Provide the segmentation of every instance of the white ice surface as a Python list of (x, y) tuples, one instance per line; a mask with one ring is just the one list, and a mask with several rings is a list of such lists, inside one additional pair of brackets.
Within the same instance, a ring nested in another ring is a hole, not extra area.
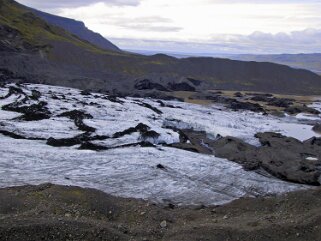
[[(260, 175), (254, 172), (245, 172), (241, 166), (232, 162), (212, 156), (198, 154), (170, 148), (135, 148), (135, 147), (98, 152), (88, 151), (81, 151), (70, 148), (63, 148), (57, 149), (46, 145), (42, 142), (16, 140), (6, 137), (0, 137), (0, 187), (28, 184), (39, 184), (45, 182), (96, 188), (118, 196), (148, 199), (154, 202), (162, 202), (167, 201), (183, 205), (203, 204), (207, 205), (214, 204), (222, 204), (244, 196), (253, 196), (265, 194), (276, 194), (306, 188), (302, 185), (293, 184)], [(165, 166), (166, 170), (155, 168), (159, 164)]]
[[(127, 197), (143, 198), (158, 202), (168, 200), (174, 203), (187, 204), (222, 204), (246, 195), (255, 195), (276, 194), (299, 189), (307, 187), (278, 180), (272, 177), (244, 171), (240, 165), (220, 158), (165, 147), (151, 148), (132, 147), (99, 152), (78, 150), (74, 147), (68, 148), (56, 148), (46, 145), (44, 141), (17, 140), (0, 135), (0, 187), (24, 184), (36, 184), (46, 182), (75, 185), (97, 188), (111, 194)], [(98, 98), (91, 96), (81, 96), (79, 90), (67, 88), (41, 85), (29, 85), (25, 88), (38, 90), (43, 94), (41, 100), (48, 102), (48, 107), (54, 116), (48, 120), (29, 122), (23, 122), (11, 119), (21, 115), (16, 113), (0, 110), (0, 128), (22, 134), (28, 137), (57, 138), (68, 138), (81, 133), (74, 125), (71, 120), (56, 116), (66, 111), (77, 110), (83, 110), (92, 115), (94, 119), (86, 119), (84, 123), (97, 129), (95, 134), (111, 136), (116, 132), (135, 126), (140, 123), (146, 124), (161, 135), (155, 143), (165, 143), (169, 144), (178, 141), (179, 137), (177, 133), (163, 126), (168, 125), (206, 131), (209, 135), (214, 137), (218, 134), (224, 136), (229, 135), (241, 138), (250, 143), (258, 145), (258, 141), (254, 136), (257, 132), (274, 131), (303, 140), (318, 135), (312, 131), (310, 126), (299, 123), (298, 119), (294, 117), (278, 118), (245, 111), (241, 112), (233, 112), (217, 106), (203, 106), (172, 101), (163, 101), (168, 104), (181, 107), (181, 109), (175, 108), (160, 107), (156, 101), (151, 99), (135, 99), (131, 98), (123, 99), (124, 104), (114, 103), (102, 98), (103, 95), (95, 94)], [(110, 139), (94, 142), (110, 147), (139, 142), (141, 137), (137, 132), (117, 139)], [(160, 115), (149, 109), (138, 105), (140, 101), (151, 105), (159, 109), (164, 113)], [(13, 96), (8, 99), (0, 100), (0, 107), (15, 100), (19, 96)], [(65, 96), (64, 100), (52, 100), (49, 91), (59, 97)], [(166, 170), (156, 169), (157, 164), (165, 165)], [(4, 96), (7, 91), (0, 88), (0, 95)], [(83, 105), (92, 102), (98, 105)]]

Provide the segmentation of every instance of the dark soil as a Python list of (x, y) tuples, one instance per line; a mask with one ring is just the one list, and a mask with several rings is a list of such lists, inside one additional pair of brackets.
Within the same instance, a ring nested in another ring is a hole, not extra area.
[(29, 186), (0, 189), (0, 240), (28, 241), (49, 240), (66, 240), (77, 241), (88, 240), (92, 241), (99, 240), (137, 240), (192, 241), (201, 240), (224, 241), (246, 241), (250, 240), (257, 241), (316, 241), (321, 239), (321, 189), (297, 192), (278, 197), (260, 198), (242, 198), (224, 206), (208, 207), (192, 207), (178, 208), (170, 204), (165, 207), (157, 206), (145, 201), (113, 197), (97, 190), (44, 184), (39, 186)]

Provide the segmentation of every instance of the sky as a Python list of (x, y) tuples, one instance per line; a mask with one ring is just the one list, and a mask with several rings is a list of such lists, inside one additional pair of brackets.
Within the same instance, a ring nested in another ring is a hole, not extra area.
[(231, 54), (248, 53), (259, 54), (282, 53), (302, 53), (321, 52), (321, 0), (204, 0), (57, 0), (53, 1), (47, 0), (18, 0), (18, 2), (37, 9), (54, 14), (83, 21), (88, 28), (101, 34), (123, 49), (182, 52), (187, 53), (222, 53)]

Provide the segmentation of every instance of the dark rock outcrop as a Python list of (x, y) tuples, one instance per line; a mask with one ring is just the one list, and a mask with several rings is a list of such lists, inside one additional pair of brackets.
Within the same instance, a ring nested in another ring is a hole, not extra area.
[(164, 113), (155, 107), (147, 103), (142, 102), (138, 102), (140, 103), (136, 103), (141, 106), (142, 106), (151, 110), (157, 114), (161, 114)]
[(293, 115), (301, 113), (308, 113), (317, 115), (321, 112), (313, 108), (309, 107), (308, 107), (305, 105), (300, 106), (296, 105), (297, 106), (291, 106), (285, 109), (285, 113), (286, 112)]
[(293, 99), (283, 98), (278, 98), (271, 96), (267, 94), (264, 94), (260, 95), (256, 95), (250, 99), (253, 101), (266, 102), (268, 105), (273, 106), (285, 108), (287, 108), (294, 104), (293, 103), (294, 100)]
[(312, 130), (313, 128), (313, 131), (320, 133), (321, 133), (321, 123), (317, 123), (313, 126)]
[(46, 140), (43, 138), (29, 137), (23, 136), (25, 135), (15, 133), (7, 130), (1, 130), (0, 128), (0, 134), (5, 135), (3, 136), (7, 136), (14, 139), (27, 140)]
[(74, 120), (75, 125), (81, 130), (87, 132), (94, 132), (96, 129), (87, 125), (82, 121), (85, 119), (91, 119), (93, 118), (92, 115), (88, 114), (83, 111), (77, 110), (75, 110), (71, 111), (65, 112), (57, 116), (62, 117), (66, 117), (72, 119), (70, 120)]
[(41, 101), (39, 103), (27, 106), (20, 102), (16, 102), (6, 105), (2, 107), (3, 110), (21, 113), (23, 113), (24, 114), (20, 117), (18, 119), (26, 121), (37, 121), (45, 119), (49, 119), (51, 117), (51, 113), (46, 106), (48, 104), (45, 102)]
[(154, 83), (147, 79), (144, 79), (139, 81), (134, 85), (135, 89), (140, 90), (154, 90), (163, 91), (167, 91), (169, 90), (162, 85), (157, 83)]
[[(321, 148), (315, 148), (307, 143), (303, 143), (293, 138), (282, 136), (284, 135), (273, 133), (259, 133), (255, 136), (261, 141), (262, 146), (257, 153), (257, 157), (260, 162), (260, 165), (271, 174), (279, 178), (295, 182), (316, 185), (320, 185), (319, 180), (321, 172), (320, 166), (321, 164)], [(314, 160), (310, 160), (311, 157)]]
[(206, 92), (204, 93), (199, 93), (195, 94), (189, 98), (192, 98), (190, 99), (208, 100), (212, 101), (216, 103), (225, 104), (230, 104), (238, 100), (234, 99), (236, 98), (224, 97), (226, 96), (221, 96), (221, 94), (216, 92), (217, 93)]
[(192, 92), (196, 91), (196, 88), (185, 82), (181, 82), (183, 83), (169, 83), (168, 86), (170, 90), (175, 91), (188, 91)]
[(32, 94), (31, 94), (30, 98), (34, 100), (39, 100), (40, 96), (41, 98), (41, 93), (40, 92), (36, 90), (32, 90)]
[(236, 92), (235, 94), (234, 92), (234, 97), (240, 98), (244, 96), (243, 95), (241, 92)]
[(9, 86), (9, 90), (7, 94), (7, 95), (0, 97), (0, 99), (4, 99), (8, 98), (13, 95), (22, 95), (26, 96), (26, 95), (21, 88), (13, 86)]
[(256, 103), (246, 102), (235, 101), (237, 100), (234, 101), (228, 105), (228, 109), (229, 108), (233, 110), (247, 110), (255, 112), (264, 112), (264, 110), (262, 106)]
[(272, 98), (268, 101), (268, 105), (273, 106), (285, 108), (289, 108), (292, 104), (293, 106), (293, 101), (294, 101), (293, 99), (281, 98)]
[(293, 138), (288, 137), (275, 133), (257, 133), (256, 136), (263, 146), (259, 147), (255, 147), (237, 138), (231, 137), (219, 137), (215, 140), (208, 138), (205, 132), (189, 130), (180, 130), (184, 135), (183, 141), (170, 145), (171, 146), (189, 151), (207, 154), (214, 154), (218, 157), (224, 158), (242, 165), (245, 170), (254, 170), (262, 168), (274, 176), (281, 179), (293, 182), (314, 185), (320, 185), (319, 179), (321, 175), (321, 138), (313, 138), (304, 142), (301, 142)]
[(147, 132), (150, 130), (150, 127), (142, 123), (139, 123), (136, 127), (132, 127), (127, 129), (123, 131), (114, 133), (113, 138), (118, 138), (122, 137), (126, 135), (130, 135), (136, 132), (142, 133), (146, 133)]
[(87, 145), (89, 142), (97, 140), (105, 140), (109, 138), (108, 136), (104, 136), (92, 135), (89, 133), (85, 133), (81, 134), (71, 138), (64, 138), (60, 139), (52, 138), (52, 137), (47, 140), (47, 145), (53, 146), (56, 147), (69, 147), (77, 145)]

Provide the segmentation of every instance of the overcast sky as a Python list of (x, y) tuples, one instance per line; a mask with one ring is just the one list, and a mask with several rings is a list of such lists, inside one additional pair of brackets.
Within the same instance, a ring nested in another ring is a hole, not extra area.
[(112, 40), (122, 48), (133, 49), (142, 49), (163, 51), (167, 50), (190, 53), (194, 52), (229, 53), (280, 53), (321, 52), (321, 0), (200, 0), (59, 0), (17, 0), (21, 3), (51, 13), (83, 21), (91, 29)]

